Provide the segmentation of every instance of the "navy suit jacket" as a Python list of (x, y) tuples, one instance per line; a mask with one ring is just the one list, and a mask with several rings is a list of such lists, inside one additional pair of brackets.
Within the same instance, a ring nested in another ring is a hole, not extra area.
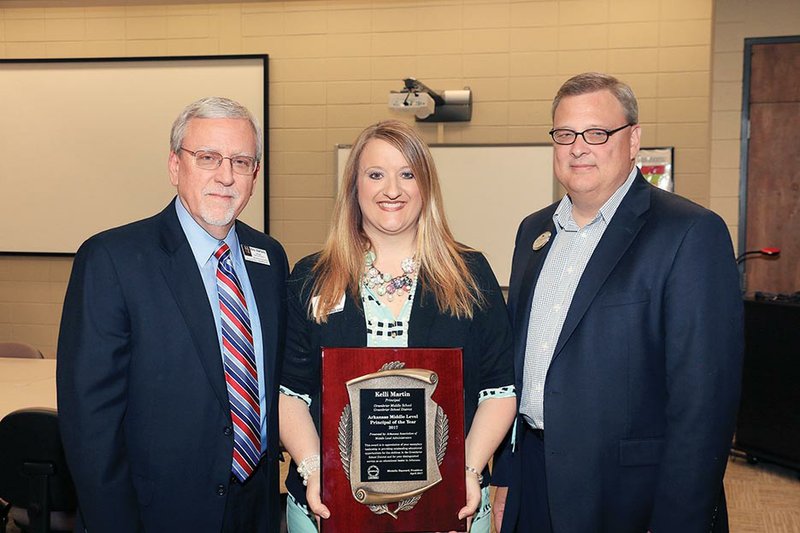
[[(651, 186), (639, 175), (622, 201), (591, 258), (576, 289), (546, 377), (544, 403), (546, 481), (553, 528), (557, 532), (708, 532), (716, 517), (725, 511), (720, 501), (722, 482), (738, 404), (743, 348), (742, 304), (738, 276), (728, 230), (719, 216), (689, 201)], [(509, 311), (514, 328), (516, 384), (519, 396), (526, 393), (522, 386), (524, 357), (532, 298), (536, 282), (553, 240), (536, 252), (531, 243), (546, 230), (556, 234), (552, 218), (557, 203), (524, 219), (517, 234), (509, 292)], [(495, 484), (510, 486), (505, 514), (513, 520), (519, 510), (520, 458), (508, 445), (496, 458)]]
[[(154, 217), (98, 234), (84, 243), (76, 255), (65, 301), (58, 345), (58, 407), (65, 450), (78, 493), (83, 524), (90, 532), (177, 531), (220, 531), (230, 478), (233, 441), (229, 403), (214, 317), (193, 255), (172, 203)], [(278, 439), (277, 396), (285, 327), (285, 283), (289, 266), (280, 243), (238, 221), (235, 228), (241, 244), (266, 249), (271, 265), (246, 262), (260, 317), (264, 343), (264, 363), (267, 397), (267, 456), (261, 468), (266, 468), (270, 489), (263, 505), (276, 527), (281, 514), (278, 508)]]

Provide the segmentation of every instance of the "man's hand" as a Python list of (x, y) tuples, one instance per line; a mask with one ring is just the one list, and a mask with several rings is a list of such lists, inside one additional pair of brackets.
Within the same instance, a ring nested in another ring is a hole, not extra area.
[(492, 510), (493, 520), (496, 532), (500, 533), (502, 525), (504, 513), (508, 490), (508, 487), (496, 487), (495, 492), (495, 497), (493, 503)]

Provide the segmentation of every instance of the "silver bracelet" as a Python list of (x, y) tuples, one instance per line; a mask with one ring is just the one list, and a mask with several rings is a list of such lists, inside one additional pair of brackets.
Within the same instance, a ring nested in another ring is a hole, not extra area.
[(483, 484), (483, 475), (477, 470), (473, 467), (466, 465), (465, 468), (466, 471), (475, 474), (478, 480), (479, 484)]
[(303, 479), (303, 485), (307, 487), (308, 480), (312, 474), (319, 470), (321, 465), (320, 459), (320, 455), (316, 454), (304, 458), (297, 466), (297, 471)]

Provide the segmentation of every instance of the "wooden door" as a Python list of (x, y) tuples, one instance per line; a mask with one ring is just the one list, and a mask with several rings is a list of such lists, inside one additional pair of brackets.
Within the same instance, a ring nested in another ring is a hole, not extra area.
[(762, 291), (774, 293), (792, 293), (800, 290), (800, 37), (779, 39), (775, 42), (746, 46), (745, 52), (750, 51), (749, 93), (745, 105), (745, 117), (749, 106), (749, 143), (745, 140), (747, 144), (745, 238), (744, 246), (740, 246), (740, 252), (774, 245), (782, 250), (778, 259), (756, 257), (745, 262), (745, 284), (747, 292)]

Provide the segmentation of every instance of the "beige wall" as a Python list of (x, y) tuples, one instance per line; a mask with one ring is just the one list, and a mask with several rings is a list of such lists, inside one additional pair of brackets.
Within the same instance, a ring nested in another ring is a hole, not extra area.
[(27, 342), (37, 347), (48, 357), (54, 357), (58, 326), (64, 295), (72, 262), (69, 258), (9, 257), (0, 256), (0, 342), (7, 341)]
[[(711, 175), (711, 117), (712, 0), (547, 0), (543, 1), (473, 0), (408, 1), (401, 3), (385, 0), (309, 0), (191, 5), (179, 0), (171, 4), (96, 7), (85, 0), (0, 1), (0, 56), (8, 58), (262, 53), (270, 54), (270, 199), (272, 233), (284, 243), (292, 262), (318, 248), (327, 230), (334, 189), (333, 144), (349, 142), (368, 123), (395, 115), (386, 108), (387, 91), (400, 88), (402, 77), (415, 76), (436, 90), (470, 86), (474, 92), (474, 115), (471, 123), (421, 126), (425, 138), (433, 142), (547, 142), (550, 99), (560, 83), (572, 74), (587, 70), (609, 71), (631, 83), (640, 100), (645, 145), (675, 145), (677, 192), (702, 204), (725, 208), (739, 176), (729, 173)], [(69, 259), (0, 257), (0, 339), (32, 342), (49, 356), (54, 356), (57, 327)], [(742, 8), (750, 11), (734, 20), (742, 32), (752, 7), (741, 1), (725, 7), (729, 20)]]
[(738, 244), (741, 119), (744, 39), (752, 37), (770, 37), (788, 35), (800, 35), (800, 1), (794, 0), (716, 0), (715, 6), (712, 72), (711, 164), (710, 179), (711, 201), (710, 207), (724, 218), (730, 227), (736, 247)]

